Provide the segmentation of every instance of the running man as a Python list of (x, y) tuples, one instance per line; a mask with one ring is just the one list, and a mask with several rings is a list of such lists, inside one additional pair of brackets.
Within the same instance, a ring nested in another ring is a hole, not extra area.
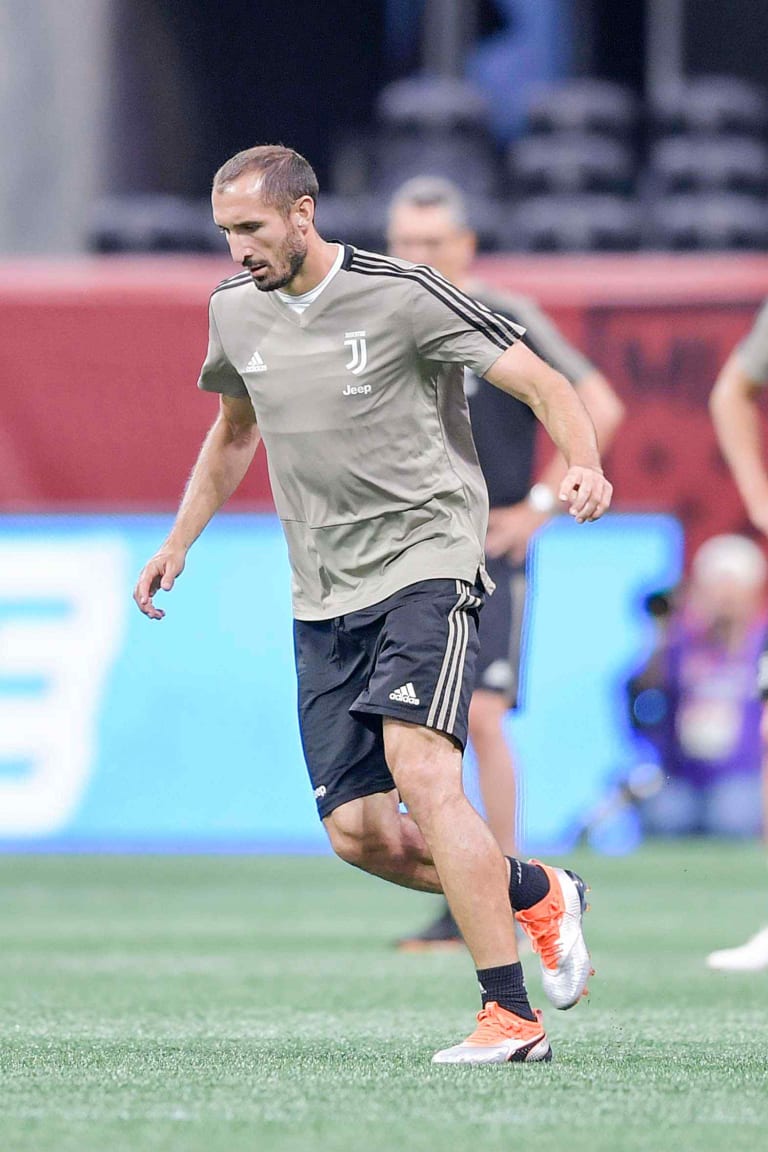
[[(722, 369), (710, 397), (710, 409), (720, 447), (727, 461), (751, 522), (764, 536), (768, 536), (768, 476), (762, 442), (759, 400), (768, 383), (768, 303), (766, 301), (747, 337), (737, 346)], [(709, 953), (707, 963), (710, 968), (728, 971), (758, 971), (768, 969), (768, 923), (743, 945)], [(763, 820), (764, 836), (768, 837), (768, 758), (765, 753), (768, 742), (768, 637), (759, 664), (758, 685), (762, 701), (763, 773)]]
[[(525, 553), (533, 533), (558, 511), (557, 492), (568, 468), (560, 453), (554, 455), (534, 484), (533, 472), (537, 422), (531, 408), (467, 371), (465, 382), (474, 439), (490, 498), (490, 519), (486, 545), (487, 569), (497, 588), (483, 610), (475, 687), (469, 711), (469, 737), (475, 753), (481, 797), (487, 821), (505, 856), (516, 856), (517, 791), (514, 759), (503, 728), (507, 710), (519, 706), (521, 643), (526, 591)], [(463, 193), (447, 179), (420, 176), (403, 184), (389, 205), (388, 248), (395, 257), (431, 265), (455, 286), (525, 329), (524, 343), (579, 388), (579, 395), (592, 419), (602, 452), (607, 449), (623, 416), (623, 404), (599, 371), (561, 335), (549, 318), (528, 298), (503, 294), (469, 277), (478, 239), (468, 225)], [(461, 945), (461, 935), (446, 903), (435, 920), (423, 930), (398, 942), (407, 951)]]
[(261, 146), (236, 154), (216, 172), (212, 195), (213, 215), (242, 271), (217, 287), (211, 298), (209, 348), (198, 385), (220, 395), (220, 412), (204, 441), (170, 534), (140, 575), (133, 597), (151, 620), (164, 617), (152, 598), (174, 586), (192, 544), (242, 480), (263, 438), (277, 511), (283, 523), (291, 566), (301, 736), (320, 816), (336, 853), (344, 860), (396, 884), (445, 895), (476, 965), (483, 1003), (476, 1030), (464, 1041), (433, 1056), (438, 1064), (549, 1060), (551, 1051), (540, 1014), (530, 1008), (515, 942), (515, 915), (540, 953), (545, 992), (558, 1008), (572, 1007), (584, 993), (590, 964), (581, 928), (584, 884), (578, 876), (534, 862), (508, 861), (462, 791), (461, 764), (477, 650), (477, 616), (490, 584), (482, 563), (488, 501), (472, 439), (463, 387), (463, 365), (531, 405), (570, 464), (558, 494), (579, 524), (596, 519), (608, 509), (612, 489), (602, 473), (593, 425), (570, 384), (520, 343), (521, 329), (463, 294), (432, 270), (323, 240), (313, 226), (318, 183), (307, 161), (283, 146)]

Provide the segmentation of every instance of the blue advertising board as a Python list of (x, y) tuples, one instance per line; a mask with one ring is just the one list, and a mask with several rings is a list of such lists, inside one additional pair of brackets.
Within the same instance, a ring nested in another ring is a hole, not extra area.
[[(167, 618), (151, 623), (138, 612), (130, 597), (137, 573), (169, 529), (165, 516), (12, 516), (0, 519), (0, 849), (211, 850), (324, 851), (326, 843), (305, 773), (296, 719), (288, 566), (279, 524), (272, 516), (220, 515), (195, 546), (173, 593), (161, 597)], [(526, 709), (508, 720), (522, 769), (526, 844), (532, 851), (562, 843), (601, 797), (610, 778), (634, 755), (622, 701), (623, 679), (648, 649), (652, 626), (641, 606), (645, 594), (679, 579), (682, 547), (678, 524), (667, 516), (611, 516), (599, 524), (579, 527), (563, 517), (543, 530), (536, 543), (528, 636)]]

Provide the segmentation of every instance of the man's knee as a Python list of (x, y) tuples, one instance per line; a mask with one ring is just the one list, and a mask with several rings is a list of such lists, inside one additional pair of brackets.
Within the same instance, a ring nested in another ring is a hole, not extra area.
[(461, 751), (450, 738), (439, 732), (421, 727), (390, 722), (384, 729), (389, 765), (401, 795), (411, 815), (420, 827), (443, 805), (453, 802), (462, 796), (461, 773)]
[(366, 797), (346, 803), (333, 811), (323, 821), (332, 847), (337, 856), (346, 862), (367, 871), (371, 871), (384, 860), (397, 858), (400, 846), (395, 819), (397, 803), (391, 794), (377, 794), (376, 798)]

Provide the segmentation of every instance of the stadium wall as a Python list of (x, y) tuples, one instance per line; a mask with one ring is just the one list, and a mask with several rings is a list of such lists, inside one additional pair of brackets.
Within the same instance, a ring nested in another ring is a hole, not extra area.
[[(279, 524), (272, 514), (223, 514), (204, 532), (171, 596), (161, 598), (168, 615), (160, 624), (143, 618), (130, 598), (136, 574), (168, 530), (170, 517), (107, 515), (0, 516), (0, 850), (204, 850), (321, 851), (327, 848), (305, 772), (296, 719), (288, 565)], [(526, 845), (532, 852), (571, 846), (597, 806), (642, 757), (630, 733), (623, 685), (654, 640), (653, 623), (640, 607), (648, 591), (673, 584), (680, 574), (680, 528), (670, 517), (617, 515), (591, 527), (577, 526), (567, 516), (549, 525), (535, 545), (524, 710), (508, 719), (523, 769), (522, 806)], [(612, 847), (631, 844), (632, 829), (619, 829)]]
[[(0, 392), (0, 509), (11, 511), (54, 509), (171, 510), (176, 503), (202, 438), (216, 411), (216, 398), (196, 392), (195, 383), (206, 345), (206, 305), (211, 288), (233, 270), (224, 258), (99, 258), (66, 264), (29, 263), (0, 265), (0, 344), (5, 385)], [(671, 512), (681, 518), (690, 547), (714, 532), (745, 527), (741, 506), (716, 448), (706, 408), (707, 396), (721, 363), (748, 328), (768, 288), (768, 256), (710, 254), (690, 256), (649, 255), (602, 257), (491, 257), (480, 262), (479, 274), (497, 285), (534, 296), (613, 382), (628, 408), (611, 460), (617, 508)], [(272, 509), (265, 464), (261, 457), (231, 504), (234, 509)]]

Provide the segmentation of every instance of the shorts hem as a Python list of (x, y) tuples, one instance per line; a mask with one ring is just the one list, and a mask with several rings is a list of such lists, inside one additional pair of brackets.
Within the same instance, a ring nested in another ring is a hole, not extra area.
[(345, 804), (355, 800), (379, 793), (384, 793), (396, 790), (396, 786), (390, 775), (388, 780), (381, 779), (362, 782), (358, 788), (349, 788), (341, 792), (337, 792), (332, 796), (327, 796), (317, 805), (319, 817), (322, 821), (335, 810)]
[(441, 733), (457, 745), (462, 752), (466, 749), (467, 733), (449, 732), (439, 725), (427, 723), (427, 719), (419, 711), (400, 709), (393, 705), (357, 704), (349, 710), (353, 714), (362, 713), (364, 720), (365, 715), (384, 717), (403, 721)]

